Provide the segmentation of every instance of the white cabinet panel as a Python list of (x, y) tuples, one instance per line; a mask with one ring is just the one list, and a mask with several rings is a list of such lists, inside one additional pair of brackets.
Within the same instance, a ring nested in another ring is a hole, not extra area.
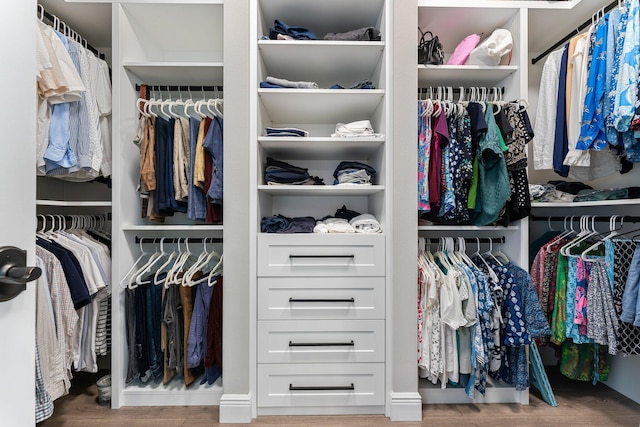
[(384, 363), (364, 363), (362, 364), (320, 364), (308, 365), (268, 364), (258, 365), (258, 371), (257, 398), (259, 407), (269, 407), (310, 406), (314, 407), (325, 406), (331, 406), (384, 405)]
[(259, 234), (258, 239), (258, 276), (381, 276), (385, 274), (385, 235), (366, 235), (362, 234), (340, 235), (295, 235)]
[(338, 320), (326, 320), (322, 321), (258, 321), (258, 363), (300, 363), (323, 362), (383, 362), (385, 357), (384, 352), (384, 320), (358, 320), (345, 322)]
[(284, 320), (289, 319), (297, 320), (306, 319), (383, 319), (385, 315), (385, 277), (377, 277), (329, 278), (323, 277), (304, 277), (300, 278), (258, 278), (258, 319)]

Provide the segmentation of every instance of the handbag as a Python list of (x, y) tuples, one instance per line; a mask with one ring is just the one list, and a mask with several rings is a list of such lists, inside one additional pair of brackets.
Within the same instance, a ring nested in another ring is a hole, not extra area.
[(508, 54), (510, 63), (511, 56), (513, 45), (513, 39), (510, 31), (505, 29), (497, 28), (499, 29), (494, 30), (490, 36), (479, 44), (476, 48), (472, 50), (465, 64), (470, 65), (484, 65), (495, 66), (499, 65), (502, 57)]
[[(438, 36), (434, 36), (431, 31), (424, 32), (418, 27), (421, 37), (418, 47), (418, 63), (425, 65), (442, 65), (444, 57), (442, 45), (439, 40)], [(430, 39), (426, 37), (430, 35)]]

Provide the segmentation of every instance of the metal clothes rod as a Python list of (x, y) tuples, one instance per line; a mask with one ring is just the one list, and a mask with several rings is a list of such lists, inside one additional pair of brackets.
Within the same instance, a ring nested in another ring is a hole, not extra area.
[[(183, 242), (186, 240), (190, 243), (202, 243), (206, 239), (207, 243), (223, 243), (223, 238), (164, 238), (164, 243), (170, 244), (174, 243)], [(163, 238), (157, 238), (159, 237), (151, 238), (135, 236), (135, 243), (160, 243)]]
[[(418, 93), (421, 94), (428, 94), (429, 92), (429, 87), (424, 87), (422, 88), (418, 88)], [(471, 91), (476, 89), (478, 88), (465, 87), (463, 88), (465, 93), (471, 93)], [(460, 87), (452, 87), (452, 91), (457, 94), (460, 93)], [(495, 88), (491, 87), (485, 87), (481, 86), (480, 89), (485, 89), (490, 92)], [(506, 88), (502, 87), (498, 87), (500, 90), (503, 95)], [(440, 86), (432, 86), (433, 89), (436, 89)], [(435, 90), (432, 90), (433, 94), (436, 95)]]
[[(573, 217), (574, 221), (579, 221), (581, 217), (586, 216), (595, 216), (595, 219), (589, 219), (589, 224), (593, 220), (596, 222), (609, 222), (613, 216), (599, 215), (578, 215), (556, 216), (544, 216), (530, 215), (529, 219), (533, 221), (564, 221)], [(618, 215), (617, 219), (626, 222), (635, 223), (640, 222), (640, 216), (630, 216)]]
[[(223, 91), (223, 86), (207, 86), (185, 85), (147, 85), (147, 89), (153, 91), (197, 91), (197, 90), (210, 92), (219, 91)], [(140, 85), (136, 84), (135, 89), (137, 91), (139, 91), (141, 87)]]
[[(41, 12), (43, 17), (44, 17), (52, 23), (54, 23), (56, 19), (62, 23), (66, 28), (71, 29), (65, 22), (56, 17), (45, 10), (43, 6), (39, 5), (38, 4), (39, 8), (38, 12)], [(105, 54), (100, 52), (99, 50), (88, 43), (85, 39), (80, 36), (85, 43), (81, 43), (83, 46), (92, 52), (101, 59), (104, 60), (105, 58)], [(72, 30), (74, 33), (76, 32)]]
[[(478, 237), (480, 238), (472, 237), (464, 237), (465, 242), (476, 243), (476, 242), (483, 243), (505, 243), (506, 241), (505, 235), (500, 237)], [(424, 237), (428, 242), (433, 243), (437, 243), (440, 241), (440, 237), (434, 237), (432, 238), (428, 237)], [(453, 237), (454, 241), (459, 237)], [(423, 237), (422, 235), (418, 237)]]
[[(587, 28), (592, 24), (592, 20), (590, 19), (582, 24), (575, 30), (568, 34), (563, 38), (552, 46), (536, 57), (532, 59), (532, 64), (536, 65), (535, 64), (552, 52), (564, 44), (576, 35), (580, 34), (583, 30)], [(615, 0), (605, 7), (604, 11), (605, 13), (609, 11), (618, 6), (618, 0)]]

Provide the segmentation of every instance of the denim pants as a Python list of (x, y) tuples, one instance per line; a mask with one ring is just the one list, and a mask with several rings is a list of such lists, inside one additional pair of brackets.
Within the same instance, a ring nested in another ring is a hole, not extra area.
[(640, 246), (637, 246), (633, 256), (628, 275), (622, 301), (622, 312), (620, 317), (623, 322), (632, 324), (635, 326), (640, 326), (640, 275)]

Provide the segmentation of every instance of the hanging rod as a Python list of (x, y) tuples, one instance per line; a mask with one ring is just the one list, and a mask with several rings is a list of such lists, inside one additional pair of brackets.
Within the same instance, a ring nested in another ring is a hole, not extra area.
[[(223, 86), (207, 86), (185, 85), (147, 85), (147, 90), (156, 91), (196, 91), (198, 90), (210, 92), (219, 91), (223, 91)], [(134, 90), (139, 91), (141, 86), (137, 83)]]
[[(568, 34), (559, 41), (552, 46), (536, 57), (531, 60), (534, 65), (547, 55), (555, 50), (564, 44), (576, 35), (580, 34), (583, 30), (589, 27), (593, 23), (592, 18), (583, 23), (575, 30)], [(618, 6), (619, 2), (618, 0), (614, 0), (604, 8), (604, 13), (609, 11)]]
[(53, 15), (46, 11), (42, 5), (38, 4), (38, 16), (42, 16), (48, 20), (53, 24), (56, 20), (65, 26), (64, 27), (68, 29), (80, 37), (82, 41), (80, 42), (84, 47), (92, 52), (101, 59), (105, 61), (105, 54), (100, 52), (99, 50), (91, 45), (83, 38), (73, 30), (63, 21), (59, 18)]
[[(530, 215), (529, 219), (533, 221), (564, 221), (572, 217), (577, 220), (584, 216), (593, 217), (589, 221), (590, 224), (592, 220), (596, 222), (609, 222), (613, 216), (599, 215), (578, 215), (556, 216), (544, 216)], [(640, 222), (640, 216), (632, 216), (618, 215), (618, 219), (627, 222), (635, 223)]]
[[(465, 242), (469, 242), (474, 243), (478, 242), (481, 243), (505, 243), (507, 239), (503, 236), (499, 237), (464, 237)], [(424, 238), (432, 243), (436, 243), (440, 241), (440, 237), (435, 237), (431, 238), (429, 237), (419, 236), (419, 238)], [(456, 240), (460, 237), (451, 237)]]
[[(464, 92), (469, 94), (472, 90), (481, 89), (485, 89), (489, 92), (494, 91), (494, 87), (473, 87), (475, 88), (468, 87), (464, 87)], [(429, 90), (429, 87), (424, 87), (422, 88), (418, 88), (418, 94), (428, 94)], [(455, 93), (460, 93), (460, 87), (452, 87), (452, 91)], [(435, 91), (438, 87), (442, 87), (443, 89), (447, 89), (447, 86), (436, 86), (432, 88), (435, 96)], [(506, 88), (503, 87), (498, 87), (503, 95)]]
[(159, 237), (152, 238), (135, 236), (135, 243), (160, 243), (162, 239), (165, 243), (169, 244), (187, 241), (189, 243), (201, 243), (205, 240), (210, 243), (223, 243), (223, 238), (167, 238), (157, 238)]

